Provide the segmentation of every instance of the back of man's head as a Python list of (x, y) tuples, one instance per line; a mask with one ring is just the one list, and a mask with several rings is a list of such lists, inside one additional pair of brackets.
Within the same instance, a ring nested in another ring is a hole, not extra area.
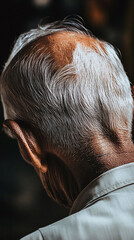
[(65, 20), (61, 22), (57, 22), (43, 26), (21, 35), (17, 41), (3, 71), (1, 78), (1, 94), (5, 110), (5, 119), (11, 119), (24, 124), (38, 131), (45, 143), (45, 148), (49, 151), (57, 155), (67, 159), (88, 161), (88, 159), (93, 150), (88, 146), (94, 135), (101, 136), (115, 144), (118, 143), (118, 134), (124, 132), (131, 138), (132, 110), (132, 99), (129, 81), (117, 54), (111, 45), (105, 42), (101, 41), (90, 35), (86, 29), (78, 22)]

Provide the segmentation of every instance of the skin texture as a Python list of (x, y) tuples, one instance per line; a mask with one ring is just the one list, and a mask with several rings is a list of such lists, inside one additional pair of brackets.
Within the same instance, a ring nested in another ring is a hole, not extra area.
[[(112, 168), (134, 161), (134, 147), (130, 135), (125, 131), (116, 133), (116, 141), (113, 143), (105, 137), (95, 133), (92, 134), (92, 140), (88, 143), (89, 149), (93, 149), (92, 153), (89, 161), (80, 161), (80, 158), (76, 161), (72, 161), (72, 159), (59, 154), (54, 149), (46, 148), (44, 138), (39, 133), (37, 129), (34, 129), (30, 126), (25, 126), (25, 124), (19, 121), (15, 121), (10, 115), (10, 119), (8, 119), (8, 111), (4, 102), (4, 97), (3, 102), (6, 119), (4, 123), (5, 128), (9, 129), (10, 135), (16, 138), (23, 158), (34, 167), (40, 177), (45, 189), (50, 197), (61, 204), (69, 208), (72, 206), (73, 202), (81, 190), (90, 182), (100, 174)], [(34, 42), (34, 48), (37, 53), (38, 54), (51, 52), (57, 67), (59, 69), (72, 62), (73, 58), (73, 52), (77, 44), (80, 43), (84, 46), (89, 47), (97, 51), (95, 44), (96, 40), (103, 50), (103, 43), (89, 36), (71, 32), (60, 32), (48, 36), (42, 37)]]
[[(35, 42), (35, 49), (43, 49), (44, 52), (44, 45), (46, 46), (45, 53), (47, 53), (51, 52), (53, 58), (54, 58), (56, 65), (59, 69), (71, 63), (73, 59), (73, 53), (75, 49), (77, 44), (79, 43), (84, 46), (86, 47), (90, 47), (91, 48), (97, 52), (97, 49), (95, 45), (97, 41), (97, 43), (99, 43), (100, 46), (104, 51), (102, 42), (99, 42), (100, 41), (89, 36), (73, 32), (66, 32), (63, 31), (46, 36), (40, 38), (40, 41)], [(39, 53), (40, 54), (41, 54), (40, 50)]]

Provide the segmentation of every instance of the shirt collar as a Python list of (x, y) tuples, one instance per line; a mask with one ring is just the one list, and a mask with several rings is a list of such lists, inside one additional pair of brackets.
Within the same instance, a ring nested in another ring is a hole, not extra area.
[(70, 214), (72, 214), (81, 210), (82, 209), (87, 207), (92, 204), (99, 198), (111, 192), (128, 185), (133, 184), (134, 184), (134, 163), (130, 163), (112, 169), (102, 174), (95, 179), (86, 186), (80, 193), (74, 202), (70, 212)]

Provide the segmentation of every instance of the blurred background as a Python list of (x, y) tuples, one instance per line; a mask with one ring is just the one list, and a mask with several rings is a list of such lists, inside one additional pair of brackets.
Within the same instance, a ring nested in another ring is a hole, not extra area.
[[(121, 53), (120, 57), (131, 83), (134, 83), (134, 46), (133, 42), (134, 38), (134, 0), (129, 0), (125, 1), (121, 0), (0, 0), (0, 71), (2, 71), (5, 60), (6, 61), (15, 40), (21, 33), (36, 27), (42, 18), (47, 22), (61, 19), (67, 16), (76, 14), (82, 16), (85, 22), (86, 27), (95, 35), (99, 38), (107, 41), (114, 45)], [(0, 104), (0, 240), (16, 240), (27, 234), (64, 217), (68, 214), (67, 210), (59, 206), (48, 198), (44, 190), (38, 177), (31, 166), (24, 162), (20, 155), (16, 142), (5, 135), (1, 129), (2, 128), (3, 114), (2, 107)]]

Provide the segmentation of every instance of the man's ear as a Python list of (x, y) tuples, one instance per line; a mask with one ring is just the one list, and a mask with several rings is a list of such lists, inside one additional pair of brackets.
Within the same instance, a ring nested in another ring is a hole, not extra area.
[(134, 85), (131, 86), (131, 91), (133, 99), (133, 115), (132, 128), (132, 134), (131, 132), (132, 136), (132, 140), (134, 144)]
[(38, 170), (45, 173), (47, 171), (47, 167), (46, 164), (42, 163), (42, 160), (44, 160), (44, 155), (42, 151), (41, 150), (40, 144), (38, 142), (35, 135), (32, 131), (27, 128), (22, 124), (12, 120), (9, 119), (4, 121), (3, 126), (6, 128), (8, 128), (12, 135), (17, 139), (20, 150), (22, 156), (27, 162), (31, 164)]
[(134, 85), (132, 85), (131, 90), (132, 96), (134, 101)]

